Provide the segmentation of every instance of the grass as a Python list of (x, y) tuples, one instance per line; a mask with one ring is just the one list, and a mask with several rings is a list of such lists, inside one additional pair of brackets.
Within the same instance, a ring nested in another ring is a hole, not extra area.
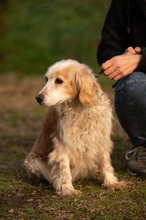
[(98, 72), (98, 67), (96, 59), (96, 54), (97, 46), (100, 40), (101, 30), (107, 10), (111, 0), (86, 0), (82, 1), (76, 0), (72, 1), (66, 0), (55, 0), (51, 1), (45, 0), (31, 0), (27, 1), (19, 0), (1, 0), (0, 5), (0, 12), (1, 40), (2, 44), (0, 44), (0, 73), (5, 72), (16, 71), (25, 74), (38, 74), (43, 72), (41, 71), (46, 71), (46, 67), (58, 60), (70, 58), (76, 59), (93, 67)]
[[(22, 164), (25, 157), (30, 150), (34, 140), (39, 132), (46, 110), (37, 104), (34, 99), (36, 92), (42, 87), (43, 83), (42, 79), (39, 77), (24, 78), (20, 79), (17, 74), (11, 74), (9, 75), (1, 75), (0, 80), (3, 84), (0, 88), (1, 101), (0, 118), (1, 121), (0, 126), (0, 137), (1, 141), (0, 146), (0, 219), (5, 220), (11, 219), (14, 220), (54, 220), (67, 220), (71, 219), (90, 220), (142, 220), (146, 219), (146, 184), (145, 179), (130, 177), (126, 171), (126, 163), (124, 157), (125, 153), (130, 147), (130, 145), (127, 137), (124, 133), (115, 116), (114, 125), (114, 133), (112, 137), (115, 144), (115, 148), (112, 157), (112, 161), (118, 177), (130, 183), (126, 189), (113, 192), (102, 188), (100, 182), (95, 178), (78, 182), (74, 184), (74, 187), (82, 191), (82, 195), (75, 197), (60, 197), (56, 195), (53, 188), (45, 181), (30, 180), (27, 176)], [(110, 87), (105, 89), (109, 94), (112, 101), (113, 99), (113, 92)]]

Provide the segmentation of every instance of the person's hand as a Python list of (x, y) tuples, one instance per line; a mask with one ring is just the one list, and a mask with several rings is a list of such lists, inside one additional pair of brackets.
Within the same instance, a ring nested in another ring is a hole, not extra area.
[(102, 64), (101, 68), (102, 68), (104, 74), (111, 79), (116, 80), (118, 80), (132, 73), (137, 67), (141, 59), (142, 54), (139, 54), (141, 50), (139, 47), (134, 48), (130, 47), (128, 47), (124, 54), (117, 56), (114, 57)]
[(137, 52), (137, 54), (141, 53), (141, 48), (139, 47), (134, 47), (136, 48), (130, 47), (128, 47), (125, 52), (125, 53), (136, 54)]

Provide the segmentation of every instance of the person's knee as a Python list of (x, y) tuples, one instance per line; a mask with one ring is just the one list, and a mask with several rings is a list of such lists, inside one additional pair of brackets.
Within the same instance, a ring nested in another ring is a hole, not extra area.
[(135, 72), (129, 75), (129, 76), (122, 79), (118, 82), (116, 88), (115, 92), (116, 98), (123, 96), (125, 100), (126, 99), (135, 99), (137, 100), (145, 98), (145, 102), (146, 100), (146, 74), (141, 72)]

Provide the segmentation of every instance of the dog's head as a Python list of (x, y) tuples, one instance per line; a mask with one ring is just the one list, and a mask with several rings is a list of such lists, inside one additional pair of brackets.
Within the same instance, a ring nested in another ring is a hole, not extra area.
[(78, 99), (83, 105), (88, 106), (94, 105), (97, 99), (97, 95), (101, 94), (101, 89), (99, 84), (97, 83), (93, 73), (92, 72), (90, 68), (83, 64), (78, 63), (77, 61), (71, 60), (63, 60), (61, 61), (56, 63), (50, 67), (45, 75), (47, 81), (46, 84), (36, 97), (37, 101), (41, 104), (43, 104), (47, 106), (51, 106), (68, 101), (69, 102), (75, 99)]

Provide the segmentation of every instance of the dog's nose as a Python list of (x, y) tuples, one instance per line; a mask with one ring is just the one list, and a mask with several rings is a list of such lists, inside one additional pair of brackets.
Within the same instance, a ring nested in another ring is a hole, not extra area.
[(42, 94), (38, 94), (36, 97), (36, 99), (40, 105), (42, 103), (44, 99), (44, 95)]

